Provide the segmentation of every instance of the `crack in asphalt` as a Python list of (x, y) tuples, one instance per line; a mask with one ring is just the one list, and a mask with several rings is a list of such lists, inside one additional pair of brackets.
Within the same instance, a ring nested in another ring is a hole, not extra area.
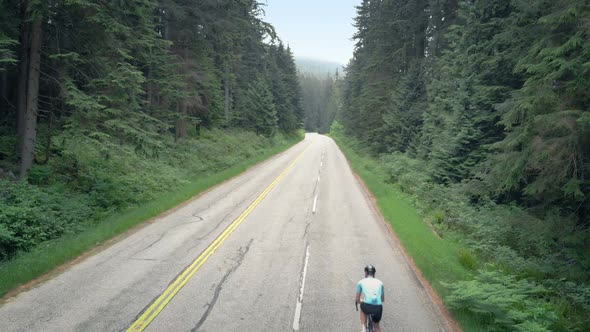
[[(154, 241), (147, 246), (138, 250), (131, 255), (130, 259), (134, 259), (134, 256), (144, 251), (149, 249), (162, 240), (171, 230), (181, 226), (200, 222), (205, 220), (200, 215), (216, 203), (211, 203), (208, 207), (202, 210), (193, 213), (192, 216), (198, 220), (193, 220), (173, 226), (160, 235), (158, 239)], [(222, 224), (227, 221), (228, 217), (232, 214), (233, 211), (228, 213), (205, 234), (195, 239), (196, 245), (192, 246), (186, 250), (190, 252), (200, 244), (200, 241), (206, 238), (212, 234)], [(242, 205), (250, 196), (240, 201), (236, 206)], [(220, 198), (222, 199), (226, 198), (230, 193), (227, 193)], [(217, 203), (218, 199), (215, 200)]]
[(306, 211), (305, 220), (305, 226), (304, 231), (302, 235), (302, 239), (303, 239), (305, 243), (307, 241), (309, 229), (313, 220), (313, 217), (314, 215), (311, 208), (310, 208)]
[[(135, 256), (144, 251), (149, 249), (162, 240), (170, 231), (172, 229), (185, 225), (203, 221), (204, 221), (204, 218), (200, 216), (206, 211), (219, 202), (225, 200), (230, 194), (234, 193), (235, 189), (252, 180), (255, 176), (247, 176), (230, 188), (216, 197), (204, 208), (191, 214), (198, 220), (193, 220), (173, 226), (160, 235), (158, 239), (151, 243), (147, 246), (134, 252), (128, 259), (134, 259)], [(210, 235), (222, 224), (227, 221), (227, 218), (232, 214), (229, 211), (218, 223), (202, 236), (195, 239), (196, 243), (206, 238)], [(247, 196), (234, 206), (240, 206), (251, 197)], [(187, 252), (191, 251), (201, 243), (198, 243), (194, 246), (188, 248)]]
[(186, 253), (188, 253), (192, 251), (200, 245), (202, 240), (208, 237), (215, 231), (216, 231), (220, 224), (221, 225), (223, 223), (223, 219), (222, 221), (213, 227), (207, 232), (203, 235), (195, 239), (194, 238), (195, 243), (194, 245), (189, 247), (186, 251)]
[(138, 250), (131, 255), (130, 259), (133, 259), (135, 255), (136, 255), (152, 247), (157, 243), (159, 242), (168, 234), (169, 230), (168, 230), (163, 233), (154, 241), (147, 246)]
[(129, 259), (136, 260), (143, 260), (141, 259), (135, 258), (136, 255), (151, 248), (156, 244), (162, 240), (170, 231), (176, 228), (186, 225), (200, 222), (204, 220), (204, 218), (199, 216), (195, 214), (191, 215), (198, 220), (190, 220), (192, 221), (182, 223), (171, 227), (160, 235), (157, 239), (145, 247), (142, 248), (133, 253)]
[[(313, 212), (310, 208), (310, 211), (309, 209), (305, 218), (305, 223), (306, 223), (302, 237), (305, 241), (307, 238), (309, 229), (313, 220)], [(319, 182), (320, 181), (316, 180), (312, 194), (309, 198), (313, 201), (315, 199), (316, 195), (319, 195)]]
[[(203, 235), (194, 239), (195, 243), (196, 244), (192, 246), (187, 249), (186, 252), (189, 252), (193, 250), (200, 245), (200, 241), (206, 238), (219, 228), (219, 226), (226, 222), (228, 218), (234, 211), (235, 210), (233, 210), (229, 212), (206, 233)], [(246, 197), (248, 198), (245, 198), (235, 205), (236, 206), (241, 206), (244, 202), (248, 200), (250, 197)]]
[(309, 228), (311, 224), (311, 220), (310, 219), (312, 218), (307, 218), (306, 223), (306, 224), (302, 238), (305, 239), (307, 239)]
[[(312, 222), (313, 212), (310, 208), (307, 213), (305, 220), (306, 226), (305, 224), (304, 232), (302, 236), (302, 239), (304, 239), (304, 243), (307, 240), (308, 232)], [(311, 196), (308, 197), (309, 199), (314, 200), (317, 194), (317, 196), (319, 196), (320, 184), (320, 180), (316, 179), (313, 190)], [(318, 173), (318, 177), (322, 172), (321, 167), (320, 166)]]
[(178, 224), (171, 227), (170, 228), (172, 229), (187, 225), (202, 222), (200, 221), (204, 221), (204, 218), (198, 215), (196, 214), (198, 213), (194, 213), (191, 215), (193, 218), (193, 219), (189, 221), (181, 223)]
[(295, 216), (291, 216), (293, 217), (290, 217), (286, 224), (289, 224), (293, 222), (295, 218)]
[(228, 270), (216, 287), (214, 293), (213, 297), (207, 305), (207, 309), (191, 332), (197, 331), (204, 323), (207, 319), (210, 313), (213, 309), (217, 301), (222, 290), (223, 286), (226, 281), (237, 269), (241, 265), (246, 254), (247, 254), (254, 239), (251, 239), (245, 247), (241, 247), (238, 252), (238, 256), (230, 270)]
[[(256, 176), (252, 175), (246, 176), (245, 174), (243, 178), (237, 178), (236, 182), (230, 188), (226, 188), (222, 193), (218, 195), (204, 208), (193, 213), (192, 216), (198, 218), (198, 220), (188, 222), (173, 226), (165, 232), (159, 236), (159, 238), (145, 247), (134, 252), (131, 255), (126, 257), (126, 259), (133, 260), (143, 260), (141, 259), (136, 259), (135, 256), (144, 251), (150, 248), (163, 239), (172, 228), (174, 228), (191, 223), (204, 221), (204, 218), (200, 216), (214, 205), (228, 197), (230, 194), (234, 193), (236, 189), (242, 186), (246, 183), (253, 180)], [(124, 247), (101, 261), (97, 262), (95, 266), (101, 265), (111, 261), (113, 257), (121, 256), (119, 255), (127, 250)], [(197, 242), (212, 234), (222, 223), (226, 221), (228, 214), (208, 232), (203, 236), (196, 239)], [(276, 155), (277, 159), (287, 153), (285, 152)], [(198, 246), (198, 244), (188, 249), (187, 252), (191, 251)], [(237, 206), (241, 205), (246, 199), (243, 199)]]
[(210, 201), (212, 202), (207, 205), (208, 206), (203, 209), (197, 214), (202, 214), (202, 212), (206, 211), (212, 207), (214, 205), (228, 197), (231, 194), (235, 192), (236, 188), (242, 187), (244, 184), (250, 181), (255, 177), (253, 176), (247, 176), (249, 177), (245, 177), (241, 182), (236, 183), (230, 188), (213, 199)]

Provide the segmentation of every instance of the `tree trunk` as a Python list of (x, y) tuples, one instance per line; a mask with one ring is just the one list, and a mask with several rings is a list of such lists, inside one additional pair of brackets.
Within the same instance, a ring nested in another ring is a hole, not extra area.
[(199, 137), (200, 137), (201, 131), (201, 121), (199, 121), (195, 123), (196, 136)]
[(187, 124), (185, 119), (183, 118), (178, 118), (176, 121), (175, 130), (176, 134), (175, 138), (175, 142), (177, 142), (187, 137)]
[(30, 52), (29, 64), (26, 87), (26, 106), (24, 109), (24, 118), (21, 135), (19, 138), (21, 151), (20, 156), (21, 156), (20, 179), (26, 178), (27, 172), (33, 164), (34, 158), (36, 138), (38, 103), (39, 82), (40, 70), (40, 64), (42, 33), (42, 17), (38, 17), (31, 23)]
[(163, 9), (161, 10), (162, 30), (162, 38), (165, 40), (169, 40), (169, 29), (168, 22), (169, 24), (168, 17), (168, 11), (167, 9)]
[(175, 124), (175, 142), (177, 142), (182, 139), (186, 138), (187, 134), (186, 108), (184, 101), (184, 100), (180, 99), (178, 102), (177, 107), (178, 117)]
[(31, 23), (27, 21), (28, 17), (28, 1), (23, 1), (21, 9), (22, 25), (20, 34), (21, 52), (20, 57), (18, 77), (17, 98), (16, 102), (17, 112), (17, 137), (18, 137), (16, 150), (18, 158), (21, 159), (22, 140), (25, 123), (26, 104), (27, 96), (27, 82), (29, 69), (30, 53), (30, 29)]
[(414, 35), (414, 39), (413, 56), (418, 59), (423, 59), (425, 54), (425, 50), (426, 36), (425, 35), (428, 24), (428, 18), (426, 15), (425, 11), (428, 5), (427, 1), (421, 0), (417, 0), (417, 11), (415, 14), (418, 20), (415, 30)]
[(1, 80), (0, 78), (1, 93), (1, 97), (5, 100), (3, 101), (7, 101), (9, 100), (8, 93), (8, 88), (7, 84), (8, 80), (7, 81), (8, 69), (5, 65), (4, 67), (4, 71), (1, 71), (0, 74)]
[(48, 123), (48, 131), (45, 149), (45, 155), (44, 164), (46, 164), (49, 162), (51, 151), (51, 147), (53, 120), (53, 112), (49, 112)]
[(224, 87), (224, 107), (226, 122), (226, 126), (230, 126), (231, 119), (230, 108), (230, 96), (229, 75), (229, 69), (227, 65), (226, 64), (224, 72), (225, 70)]

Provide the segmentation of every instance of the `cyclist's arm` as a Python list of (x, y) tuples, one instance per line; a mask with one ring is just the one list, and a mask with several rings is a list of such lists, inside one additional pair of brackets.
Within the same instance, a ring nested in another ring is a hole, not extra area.
[(381, 302), (384, 302), (385, 301), (384, 296), (384, 287), (382, 284), (381, 298)]
[(357, 303), (361, 303), (361, 296), (362, 288), (360, 284), (361, 283), (357, 284), (356, 291), (355, 302)]
[(355, 298), (356, 303), (361, 303), (361, 293), (358, 293), (357, 291)]

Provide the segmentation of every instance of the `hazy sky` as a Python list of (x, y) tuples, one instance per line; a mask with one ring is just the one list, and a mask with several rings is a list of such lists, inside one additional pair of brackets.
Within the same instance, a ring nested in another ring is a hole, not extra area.
[(352, 25), (356, 12), (355, 6), (359, 5), (362, 0), (266, 0), (267, 6), (265, 7), (266, 15), (265, 20), (274, 26), (281, 40), (290, 45), (296, 57), (304, 57), (337, 62), (344, 64), (352, 57), (353, 43), (351, 39), (355, 29)]

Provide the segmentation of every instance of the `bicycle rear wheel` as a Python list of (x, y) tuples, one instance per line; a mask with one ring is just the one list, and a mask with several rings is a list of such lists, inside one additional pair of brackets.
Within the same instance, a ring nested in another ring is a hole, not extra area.
[(366, 331), (369, 332), (374, 332), (373, 315), (367, 315), (367, 324)]

